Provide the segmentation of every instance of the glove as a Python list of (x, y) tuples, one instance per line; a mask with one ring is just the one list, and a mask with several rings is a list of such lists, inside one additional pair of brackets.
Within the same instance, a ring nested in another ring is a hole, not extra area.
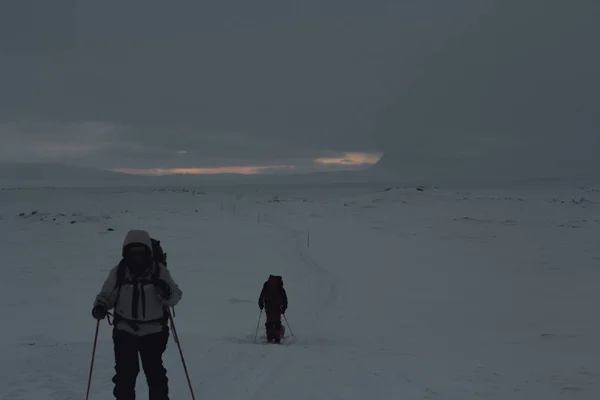
[(100, 320), (104, 319), (106, 317), (107, 313), (107, 308), (102, 305), (97, 305), (93, 308), (92, 313), (92, 315), (95, 319)]
[(281, 313), (281, 314), (285, 314), (287, 308), (286, 306), (282, 306), (280, 307)]
[(163, 280), (159, 280), (156, 286), (157, 295), (162, 299), (169, 299), (171, 295), (171, 289), (169, 285)]

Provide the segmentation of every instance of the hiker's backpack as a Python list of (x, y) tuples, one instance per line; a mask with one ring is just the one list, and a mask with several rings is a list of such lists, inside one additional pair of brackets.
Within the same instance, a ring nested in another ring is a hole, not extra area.
[(268, 285), (272, 285), (272, 287), (283, 288), (283, 281), (282, 276), (274, 275), (270, 274), (268, 279), (267, 282)]
[(167, 253), (164, 252), (160, 243), (160, 241), (155, 239), (151, 238), (152, 248), (153, 257), (155, 261), (155, 262), (162, 263), (166, 268), (167, 264)]

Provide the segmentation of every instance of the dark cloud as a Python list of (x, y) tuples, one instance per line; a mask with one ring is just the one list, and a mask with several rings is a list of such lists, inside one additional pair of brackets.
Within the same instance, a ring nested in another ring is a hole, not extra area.
[[(489, 152), (502, 152), (515, 157), (537, 157), (522, 148), (546, 155), (539, 160), (550, 165), (560, 159), (580, 160), (581, 151), (598, 132), (600, 54), (596, 52), (600, 4), (593, 1), (417, 0), (245, 1), (146, 1), (56, 2), (13, 0), (2, 3), (3, 31), (0, 54), (0, 119), (6, 123), (4, 132), (0, 142), (5, 149), (18, 143), (95, 143), (96, 152), (72, 151), (71, 159), (114, 167), (205, 166), (301, 162), (318, 156), (325, 151), (391, 151), (405, 158), (458, 161)], [(116, 128), (102, 137), (91, 135), (89, 126), (72, 131), (73, 122), (100, 121)], [(51, 128), (26, 129), (17, 121), (30, 119), (52, 121)]]
[(0, 149), (0, 159), (12, 161), (50, 161), (105, 168), (175, 168), (198, 167), (286, 165), (304, 165), (310, 162), (323, 153), (314, 149), (293, 145), (276, 138), (266, 138), (243, 133), (211, 131), (198, 131), (173, 127), (162, 130), (117, 125), (101, 122), (72, 123), (28, 121), (23, 122), (0, 125), (0, 135), (3, 145)]

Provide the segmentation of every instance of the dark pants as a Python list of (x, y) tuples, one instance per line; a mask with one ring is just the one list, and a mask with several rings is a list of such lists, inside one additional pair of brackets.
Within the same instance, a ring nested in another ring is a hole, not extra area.
[(136, 400), (135, 388), (137, 377), (140, 370), (139, 361), (140, 357), (149, 389), (148, 400), (169, 400), (168, 391), (168, 379), (166, 375), (166, 370), (163, 366), (162, 356), (165, 351), (169, 337), (169, 330), (166, 326), (163, 331), (159, 333), (138, 337), (116, 329), (113, 330), (113, 336), (115, 359), (115, 369), (116, 373), (112, 380), (115, 385), (113, 393), (117, 400)]
[(266, 322), (265, 324), (267, 340), (280, 339), (283, 333), (283, 328), (281, 320), (281, 312), (279, 308), (273, 309), (266, 309)]

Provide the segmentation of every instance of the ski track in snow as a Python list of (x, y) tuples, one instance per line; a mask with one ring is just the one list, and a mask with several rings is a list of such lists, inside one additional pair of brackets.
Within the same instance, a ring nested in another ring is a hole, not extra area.
[[(598, 191), (584, 188), (461, 192), (391, 188), (383, 192), (358, 187), (348, 192), (307, 188), (293, 189), (275, 186), (259, 191), (249, 187), (203, 190), (207, 195), (137, 189), (46, 189), (0, 192), (4, 264), (0, 309), (8, 322), (2, 334), (3, 368), (0, 375), (0, 400), (84, 399), (95, 325), (90, 315), (93, 299), (109, 270), (116, 264), (125, 231), (131, 228), (147, 229), (162, 242), (169, 256), (169, 268), (185, 293), (176, 311), (175, 321), (197, 399), (205, 399), (419, 399), (592, 399), (600, 396), (600, 348), (597, 343), (600, 326), (593, 316), (600, 297), (597, 290), (600, 222)], [(287, 316), (294, 334), (281, 345), (264, 344), (264, 315), (260, 322), (258, 340), (254, 341), (258, 314), (257, 296), (268, 273), (282, 274), (291, 303)], [(113, 354), (108, 324), (101, 323), (90, 399), (112, 399)], [(172, 399), (190, 398), (177, 347), (172, 338), (164, 358), (170, 381)], [(138, 376), (138, 397), (146, 398), (144, 372)]]

